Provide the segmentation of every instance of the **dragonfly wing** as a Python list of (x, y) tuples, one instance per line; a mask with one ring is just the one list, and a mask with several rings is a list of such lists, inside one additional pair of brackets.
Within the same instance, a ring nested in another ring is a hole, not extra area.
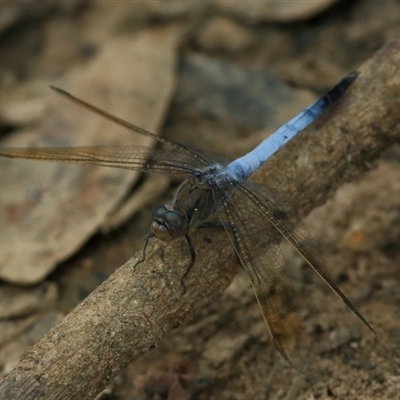
[(240, 182), (239, 190), (247, 197), (252, 204), (252, 206), (257, 208), (269, 221), (293, 246), (296, 250), (304, 259), (325, 282), (344, 302), (361, 321), (374, 333), (373, 329), (355, 306), (341, 290), (334, 281), (325, 265), (317, 245), (306, 228), (287, 201), (274, 189), (263, 186), (253, 182)]
[(62, 96), (73, 102), (106, 119), (135, 132), (152, 138), (170, 147), (176, 151), (197, 160), (202, 165), (209, 165), (206, 159), (201, 157), (204, 155), (197, 151), (179, 143), (168, 140), (133, 124), (90, 103), (73, 95), (70, 93), (60, 88), (51, 85), (50, 87)]
[(187, 174), (197, 168), (205, 167), (198, 159), (194, 159), (192, 155), (173, 150), (157, 149), (153, 149), (137, 146), (90, 146), (86, 147), (60, 147), (26, 148), (6, 148), (0, 147), (0, 156), (4, 157), (42, 160), (74, 163), (99, 165), (138, 171), (180, 174)]
[(225, 228), (240, 259), (243, 268), (249, 276), (265, 321), (271, 336), (276, 346), (283, 356), (298, 370), (303, 370), (307, 362), (308, 347), (308, 337), (297, 300), (295, 287), (278, 242), (272, 234), (273, 227), (254, 203), (250, 201), (244, 193), (235, 189), (230, 192), (221, 191), (216, 193), (218, 202), (222, 204), (222, 208), (219, 212)]

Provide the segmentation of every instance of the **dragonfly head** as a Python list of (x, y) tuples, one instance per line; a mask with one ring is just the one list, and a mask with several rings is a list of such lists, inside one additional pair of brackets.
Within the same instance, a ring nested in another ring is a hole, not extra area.
[(187, 218), (180, 212), (176, 210), (169, 210), (165, 205), (161, 205), (154, 208), (152, 212), (151, 217), (152, 221), (150, 225), (150, 229), (160, 240), (167, 241), (172, 241), (174, 238), (182, 236), (186, 234), (188, 230), (188, 225)]

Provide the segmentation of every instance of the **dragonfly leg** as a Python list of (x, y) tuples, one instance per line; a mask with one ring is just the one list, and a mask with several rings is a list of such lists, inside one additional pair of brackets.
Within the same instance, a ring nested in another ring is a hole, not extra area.
[(196, 258), (196, 254), (190, 237), (188, 234), (185, 234), (185, 238), (188, 245), (189, 251), (190, 251), (191, 261), (185, 272), (182, 276), (180, 280), (182, 288), (183, 294), (187, 293), (186, 292), (186, 286), (184, 282), (184, 280), (189, 273), (191, 269), (194, 264)]
[(151, 232), (146, 236), (144, 240), (144, 244), (143, 248), (142, 255), (141, 259), (133, 266), (134, 271), (135, 271), (137, 266), (145, 261), (146, 250), (150, 239), (151, 238), (155, 236), (154, 233)]
[[(191, 260), (185, 272), (182, 276), (180, 280), (181, 285), (183, 293), (184, 295), (186, 292), (186, 286), (184, 282), (184, 280), (189, 273), (191, 269), (194, 264), (196, 258), (196, 254), (190, 237), (188, 234), (185, 234), (185, 238), (189, 248)], [(149, 241), (152, 237), (156, 237), (154, 233), (150, 233), (145, 237), (144, 242), (144, 244), (141, 258), (133, 267), (133, 268), (135, 272), (137, 266), (145, 261), (146, 255), (146, 251)]]

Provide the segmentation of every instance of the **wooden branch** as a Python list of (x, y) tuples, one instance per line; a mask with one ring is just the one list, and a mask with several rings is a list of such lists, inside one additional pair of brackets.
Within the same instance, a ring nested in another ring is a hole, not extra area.
[[(237, 271), (238, 264), (225, 233), (221, 230), (199, 229), (193, 237), (198, 259), (186, 280), (187, 292), (183, 295), (179, 280), (189, 261), (188, 249), (182, 240), (166, 244), (155, 241), (149, 246), (146, 261), (133, 268), (138, 259), (134, 257), (119, 269), (34, 346), (0, 385), (0, 399), (87, 399), (95, 397), (128, 363), (155, 347), (165, 335), (195, 315), (201, 307), (211, 303), (223, 293)], [(260, 169), (254, 180), (278, 188), (291, 199), (296, 211), (302, 215), (326, 201), (342, 183), (350, 180), (371, 167), (382, 151), (400, 140), (400, 34), (393, 38), (371, 59), (362, 66), (360, 74), (345, 96), (314, 124), (290, 143)]]

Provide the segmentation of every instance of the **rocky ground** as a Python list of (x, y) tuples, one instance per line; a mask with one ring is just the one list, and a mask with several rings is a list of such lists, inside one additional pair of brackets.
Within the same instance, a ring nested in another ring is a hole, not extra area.
[[(67, 146), (113, 144), (155, 146), (152, 140), (127, 132), (58, 97), (48, 86), (57, 85), (139, 126), (173, 140), (221, 153), (234, 158), (245, 153), (347, 74), (359, 67), (399, 30), (400, 2), (393, 0), (378, 3), (373, 0), (301, 2), (238, 2), (230, 1), (188, 2), (166, 1), (114, 3), (85, 0), (78, 2), (0, 3), (0, 146)], [(373, 336), (285, 243), (281, 244), (290, 267), (296, 272), (298, 292), (313, 350), (308, 373), (300, 375), (284, 361), (270, 340), (247, 277), (240, 272), (222, 298), (207, 308), (199, 309), (196, 318), (168, 335), (157, 348), (130, 364), (98, 398), (103, 399), (202, 399), (396, 399), (400, 390), (400, 148), (390, 147), (368, 173), (341, 187), (329, 201), (309, 215), (304, 222), (318, 242), (332, 276), (377, 332)], [(0, 159), (0, 378), (5, 378), (29, 348), (115, 270), (142, 248), (153, 206), (172, 198), (179, 181), (166, 175), (144, 177), (139, 173), (112, 169)]]

